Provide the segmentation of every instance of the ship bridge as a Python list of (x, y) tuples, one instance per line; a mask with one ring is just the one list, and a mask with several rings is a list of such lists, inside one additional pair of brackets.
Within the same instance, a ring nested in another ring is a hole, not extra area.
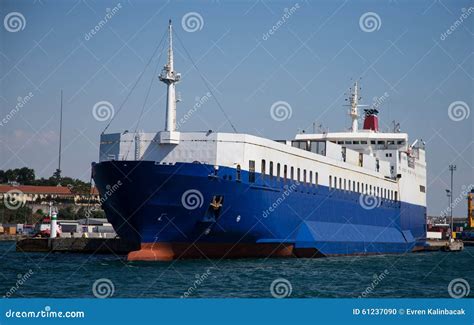
[(379, 150), (385, 151), (389, 150), (394, 151), (402, 151), (407, 150), (408, 135), (405, 133), (381, 133), (368, 130), (363, 130), (356, 132), (337, 132), (331, 133), (309, 134), (304, 133), (296, 135), (295, 139), (292, 142), (292, 146), (299, 147), (303, 146), (309, 142), (309, 145), (314, 142), (329, 141), (349, 149), (366, 154), (373, 154)]

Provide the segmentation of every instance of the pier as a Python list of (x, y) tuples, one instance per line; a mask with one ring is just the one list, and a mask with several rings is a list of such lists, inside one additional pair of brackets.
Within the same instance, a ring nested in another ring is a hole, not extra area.
[(63, 252), (86, 253), (113, 254), (122, 255), (127, 254), (131, 251), (139, 249), (139, 245), (135, 245), (129, 242), (119, 238), (27, 238), (16, 241), (16, 251), (21, 252)]

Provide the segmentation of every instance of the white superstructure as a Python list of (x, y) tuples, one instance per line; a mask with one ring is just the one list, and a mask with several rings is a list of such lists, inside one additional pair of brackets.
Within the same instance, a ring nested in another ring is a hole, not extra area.
[(197, 162), (217, 166), (224, 166), (267, 174), (273, 177), (281, 177), (343, 190), (369, 194), (396, 201), (401, 201), (426, 206), (426, 173), (425, 152), (423, 148), (408, 146), (408, 135), (403, 133), (350, 132), (342, 133), (310, 134), (298, 134), (294, 140), (276, 141), (245, 134), (193, 132), (174, 132), (175, 143), (170, 143), (169, 132), (143, 133), (138, 137), (131, 133), (123, 134), (104, 134), (101, 138), (100, 161), (113, 160), (141, 160), (154, 161), (158, 164), (173, 164), (177, 162)]

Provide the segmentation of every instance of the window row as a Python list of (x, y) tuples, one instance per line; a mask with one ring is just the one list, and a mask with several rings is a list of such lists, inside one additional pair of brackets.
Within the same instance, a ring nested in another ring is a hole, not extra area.
[[(284, 164), (276, 163), (276, 164), (271, 160), (268, 164), (264, 158), (261, 162), (261, 174), (263, 178), (267, 177), (271, 179), (275, 179), (279, 181), (293, 180), (307, 184), (311, 185), (318, 186), (319, 182), (319, 176), (318, 172), (304, 169), (298, 168)], [(251, 160), (249, 162), (249, 182), (255, 182), (255, 161)]]
[[(262, 159), (261, 162), (261, 174), (263, 178), (267, 177), (271, 179), (276, 179), (279, 181), (293, 180), (311, 185), (318, 186), (319, 182), (319, 176), (318, 172), (294, 167), (278, 163), (274, 164), (273, 160), (267, 164), (266, 160)], [(397, 191), (384, 188), (361, 182), (357, 182), (349, 179), (329, 175), (329, 189), (335, 189), (366, 194), (376, 196), (387, 200), (398, 201), (398, 193)], [(256, 165), (254, 160), (249, 160), (249, 182), (255, 182)], [(241, 176), (241, 172), (240, 165), (237, 166), (237, 180), (240, 180)]]
[(400, 140), (390, 140), (386, 141), (382, 140), (374, 140), (368, 141), (364, 140), (358, 141), (349, 141), (345, 140), (345, 141), (340, 140), (338, 141), (331, 141), (331, 142), (339, 144), (339, 145), (344, 144), (353, 144), (358, 145), (360, 144), (365, 145), (369, 143), (373, 145), (396, 145), (394, 144), (400, 145), (404, 145), (406, 141)]
[(335, 189), (347, 191), (356, 192), (379, 197), (385, 199), (389, 200), (398, 201), (398, 192), (396, 191), (377, 186), (373, 186), (369, 184), (355, 181), (334, 176), (330, 175), (329, 178), (329, 189)]

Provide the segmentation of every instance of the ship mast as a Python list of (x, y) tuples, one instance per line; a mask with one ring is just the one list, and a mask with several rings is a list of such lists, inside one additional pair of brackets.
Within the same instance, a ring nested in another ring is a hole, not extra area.
[(357, 132), (358, 130), (358, 119), (359, 115), (358, 114), (358, 102), (359, 98), (358, 91), (358, 82), (356, 81), (354, 85), (354, 88), (352, 93), (350, 96), (350, 107), (351, 105), (350, 114), (352, 121), (352, 132)]
[(176, 90), (175, 85), (180, 79), (181, 75), (174, 70), (173, 46), (172, 41), (172, 24), (170, 19), (168, 29), (169, 37), (168, 60), (161, 73), (159, 77), (160, 81), (161, 81), (167, 85), (167, 92), (166, 115), (166, 120), (165, 131), (176, 131)]

